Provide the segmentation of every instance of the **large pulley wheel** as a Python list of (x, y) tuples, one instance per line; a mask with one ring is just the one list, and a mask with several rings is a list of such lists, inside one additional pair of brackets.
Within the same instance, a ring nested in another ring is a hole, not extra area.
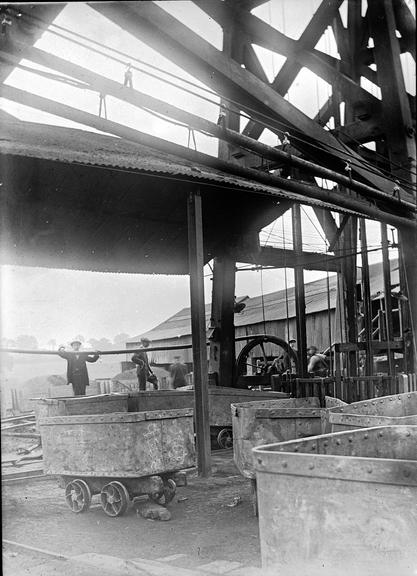
[(222, 449), (229, 449), (233, 447), (233, 434), (231, 429), (229, 428), (225, 428), (221, 430), (220, 430), (217, 436), (217, 442), (218, 446)]
[(130, 498), (129, 499), (129, 494), (125, 486), (121, 483), (117, 481), (112, 481), (103, 487), (100, 494), (102, 507), (107, 516), (116, 517), (123, 515), (127, 510)]
[(166, 480), (165, 479), (163, 487), (160, 491), (151, 493), (149, 494), (149, 498), (153, 501), (161, 505), (165, 506), (169, 504), (175, 496), (176, 490), (176, 482), (170, 478)]
[(66, 485), (65, 490), (65, 495), (66, 501), (72, 512), (77, 513), (81, 513), (86, 511), (89, 509), (91, 502), (91, 492), (89, 486), (84, 480), (76, 479), (71, 481)]
[(296, 353), (286, 341), (272, 335), (264, 335), (255, 337), (244, 346), (239, 354), (236, 364), (236, 375), (237, 379), (245, 376), (249, 373), (256, 373), (266, 374), (269, 366), (273, 359), (281, 356), (283, 352), (287, 354), (296, 367), (298, 367), (298, 359)]

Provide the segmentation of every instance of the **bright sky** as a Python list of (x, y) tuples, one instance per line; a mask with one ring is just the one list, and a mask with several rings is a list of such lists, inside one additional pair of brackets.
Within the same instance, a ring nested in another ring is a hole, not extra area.
[[(34, 334), (42, 346), (52, 338), (64, 343), (80, 333), (87, 338), (112, 337), (117, 333), (126, 332), (133, 336), (142, 333), (189, 304), (188, 277), (104, 274), (10, 266), (3, 266), (1, 280), (2, 317), (1, 330), (3, 337), (13, 338), (20, 334)], [(66, 6), (55, 22), (106, 45), (127, 53), (186, 79), (199, 83), (196, 79), (100, 15), (86, 4), (74, 2)], [(96, 92), (76, 87), (15, 68), (6, 83), (97, 114), (99, 100)], [(35, 45), (117, 81), (123, 82), (124, 66), (46, 31)], [(320, 0), (274, 0), (258, 7), (255, 14), (293, 38), (298, 38)], [(187, 131), (108, 96), (107, 101), (108, 118), (115, 121), (187, 146)], [(213, 121), (218, 118), (218, 107), (139, 72), (134, 72), (133, 82), (139, 89)], [(303, 68), (286, 98), (312, 118), (331, 93), (331, 87)], [(221, 48), (222, 36), (220, 27), (190, 1), (156, 3), (203, 36), (217, 48)], [(257, 272), (241, 272), (237, 274), (237, 295), (255, 295), (284, 288), (284, 270)], [(0, 108), (22, 120), (89, 129), (63, 119), (0, 98)], [(305, 250), (324, 251), (325, 245), (320, 227), (311, 209), (306, 207), (303, 228)], [(267, 228), (261, 236), (261, 241), (278, 246), (291, 246), (291, 223), (288, 215)], [(255, 46), (268, 78), (272, 80), (285, 59)], [(198, 150), (217, 155), (217, 140), (196, 133)], [(329, 28), (318, 44), (318, 48), (338, 58), (332, 32)], [(368, 231), (371, 247), (377, 246), (379, 239), (378, 224), (370, 223)], [(406, 57), (403, 64), (408, 86), (413, 86), (414, 69)], [(276, 146), (278, 138), (266, 129), (260, 140)], [(206, 299), (211, 300), (211, 279), (207, 268)], [(307, 282), (321, 277), (323, 273), (306, 273)], [(370, 262), (380, 259), (380, 252), (371, 252)], [(376, 86), (363, 86), (378, 97)], [(22, 61), (23, 65), (46, 70), (28, 61)], [(288, 284), (293, 284), (293, 274), (289, 269), (287, 278)]]

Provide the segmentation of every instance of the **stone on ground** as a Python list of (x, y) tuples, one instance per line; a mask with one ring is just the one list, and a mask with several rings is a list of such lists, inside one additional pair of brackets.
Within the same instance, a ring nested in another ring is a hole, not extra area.
[(156, 503), (148, 501), (140, 504), (137, 508), (137, 513), (143, 517), (147, 519), (166, 521), (171, 520), (171, 515), (170, 511), (166, 508)]

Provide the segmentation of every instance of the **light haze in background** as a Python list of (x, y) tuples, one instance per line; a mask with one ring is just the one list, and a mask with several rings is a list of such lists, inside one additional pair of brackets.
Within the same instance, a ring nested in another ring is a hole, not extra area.
[[(11, 266), (4, 266), (1, 271), (2, 337), (13, 339), (21, 334), (34, 335), (42, 348), (52, 339), (65, 344), (76, 335), (81, 334), (87, 339), (105, 337), (112, 340), (117, 333), (125, 332), (133, 336), (145, 332), (190, 303), (188, 276), (112, 274)], [(104, 44), (125, 52), (203, 86), (200, 82), (162, 56), (109, 21), (85, 4), (73, 2), (65, 7), (55, 22)], [(74, 87), (15, 68), (5, 83), (60, 101), (91, 113), (98, 113), (98, 92)], [(289, 36), (298, 38), (321, 1), (317, 0), (274, 0), (258, 7), (253, 13)], [(128, 104), (106, 96), (108, 118), (117, 122), (187, 146), (188, 131), (155, 117)], [(124, 66), (57, 37), (47, 30), (35, 45), (114, 80), (123, 82)], [(167, 85), (162, 81), (134, 71), (133, 85), (142, 91), (166, 100), (215, 122), (218, 116), (218, 107)], [(304, 68), (298, 76), (286, 98), (312, 118), (331, 93), (331, 87)], [(222, 43), (221, 28), (190, 1), (156, 2), (219, 49)], [(285, 288), (285, 270), (240, 271), (237, 275), (236, 296), (253, 296)], [(96, 130), (0, 98), (0, 105), (3, 110), (22, 120), (90, 130)], [(327, 248), (320, 226), (311, 209), (305, 208), (303, 215), (303, 236), (306, 250), (322, 252)], [(261, 242), (277, 246), (291, 247), (291, 217), (287, 215), (261, 233)], [(277, 73), (286, 58), (254, 46), (270, 81)], [(196, 133), (198, 150), (217, 155), (217, 139)], [(330, 27), (316, 48), (338, 57)], [(370, 249), (378, 247), (380, 240), (378, 223), (369, 222), (368, 229)], [(405, 56), (403, 64), (409, 92), (414, 93), (414, 68)], [(277, 136), (265, 130), (260, 140), (272, 146), (278, 143)], [(206, 267), (205, 289), (207, 302), (211, 300), (211, 284), (210, 269)], [(324, 272), (305, 272), (306, 282), (324, 276)], [(364, 87), (378, 97), (379, 88), (365, 82)], [(369, 252), (370, 263), (381, 259), (381, 252)], [(293, 271), (287, 270), (287, 286), (293, 285)], [(47, 70), (28, 61), (22, 61), (27, 66)]]

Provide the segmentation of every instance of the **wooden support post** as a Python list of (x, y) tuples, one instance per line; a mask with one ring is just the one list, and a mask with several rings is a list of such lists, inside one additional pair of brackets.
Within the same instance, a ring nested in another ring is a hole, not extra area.
[(366, 353), (365, 376), (372, 376), (373, 372), (373, 357), (371, 344), (372, 336), (372, 313), (369, 270), (369, 264), (368, 260), (366, 223), (365, 219), (360, 219), (360, 231), (361, 253), (361, 272), (362, 294), (363, 303), (364, 323), (366, 346)]
[(406, 227), (398, 229), (400, 252), (400, 285), (402, 293), (406, 296), (408, 300), (401, 304), (402, 312), (402, 320), (404, 344), (404, 356), (407, 372), (412, 373), (417, 370), (417, 260), (416, 256), (417, 242), (417, 230)]
[[(343, 235), (343, 255), (342, 270), (344, 289), (344, 297), (346, 313), (346, 329), (347, 341), (350, 343), (357, 343), (358, 336), (357, 321), (356, 275), (357, 229), (357, 217), (351, 217), (351, 222), (346, 225)], [(357, 376), (357, 356), (355, 351), (348, 352), (348, 358), (347, 367), (349, 376), (353, 377)]]
[(387, 227), (381, 222), (381, 240), (383, 263), (382, 261), (383, 269), (384, 295), (385, 309), (385, 319), (386, 335), (388, 350), (387, 356), (388, 358), (389, 376), (394, 376), (394, 353), (391, 349), (389, 343), (393, 341), (393, 328), (392, 309), (391, 286), (391, 273), (388, 246)]
[[(396, 30), (399, 29), (402, 35), (407, 32), (398, 7), (404, 3), (385, 0), (368, 0), (368, 7), (370, 32), (374, 40), (374, 53), (378, 80), (382, 96), (381, 101), (385, 120), (384, 127), (392, 174), (411, 182), (415, 182), (416, 162), (416, 150), (415, 133), (409, 99), (406, 91), (401, 62), (401, 52)], [(417, 339), (417, 260), (416, 256), (417, 238), (416, 227), (399, 228), (400, 255), (403, 267), (403, 278), (409, 305), (409, 317), (404, 319), (410, 324), (404, 327), (404, 333), (408, 370), (412, 371), (416, 369), (417, 353), (416, 343)], [(414, 191), (414, 202), (416, 197)]]
[[(305, 294), (304, 281), (304, 272), (302, 266), (298, 266), (294, 268), (295, 284), (295, 296), (296, 318), (297, 344), (298, 351), (300, 376), (304, 378), (307, 377), (307, 351), (306, 328)], [(294, 250), (296, 254), (302, 253), (302, 234), (300, 204), (294, 204), (292, 210), (292, 217), (293, 239)]]
[(207, 362), (206, 329), (204, 290), (204, 277), (203, 272), (204, 264), (203, 241), (202, 209), (200, 192), (196, 191), (189, 194), (187, 206), (190, 286), (191, 316), (193, 356), (194, 389), (195, 403), (195, 421), (198, 462), (198, 471), (201, 476), (208, 477), (211, 473), (211, 457), (209, 411), (208, 383)]
[[(214, 330), (210, 342), (210, 361), (209, 368), (210, 374), (216, 374), (218, 385), (223, 386), (232, 386), (234, 382), (235, 350), (234, 304), (235, 290), (235, 273), (236, 261), (231, 258), (223, 255), (214, 258), (211, 318), (211, 326)], [(223, 53), (238, 62), (242, 62), (244, 44), (234, 21), (230, 21), (223, 29)], [(225, 107), (220, 111), (223, 115), (220, 126), (239, 132), (240, 117), (239, 116), (239, 109), (222, 99), (221, 103)], [(220, 159), (235, 161), (233, 153), (239, 150), (231, 144), (219, 139), (218, 155)]]
[(211, 327), (213, 330), (213, 335), (210, 339), (210, 357), (209, 372), (217, 375), (219, 386), (233, 386), (234, 378), (235, 354), (234, 300), (235, 290), (235, 260), (224, 256), (214, 258), (211, 322)]

